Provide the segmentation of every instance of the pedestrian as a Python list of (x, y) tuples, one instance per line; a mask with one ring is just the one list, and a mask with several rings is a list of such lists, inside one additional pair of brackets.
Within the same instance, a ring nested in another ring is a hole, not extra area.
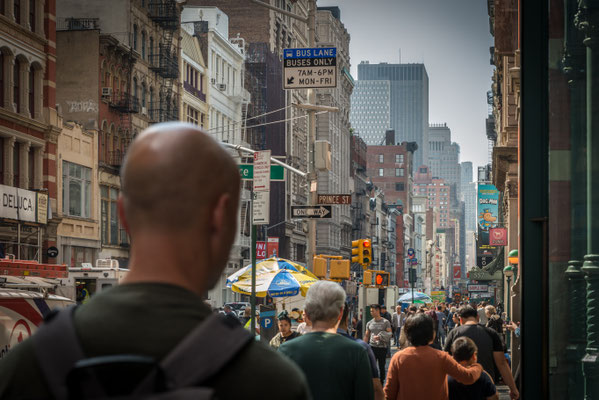
[(385, 395), (387, 400), (412, 400), (416, 399), (437, 400), (448, 400), (447, 374), (452, 376), (465, 384), (472, 384), (478, 380), (482, 372), (482, 368), (478, 363), (467, 367), (462, 366), (446, 353), (434, 349), (429, 346), (434, 340), (434, 322), (428, 314), (418, 313), (407, 318), (404, 327), (411, 346), (395, 354), (391, 360), (387, 377), (387, 383), (384, 388)]
[(391, 323), (392, 322), (392, 318), (391, 314), (387, 311), (387, 309), (385, 305), (381, 305), (381, 317), (382, 317), (386, 319)]
[(272, 338), (270, 342), (270, 346), (275, 350), (279, 348), (283, 343), (301, 336), (301, 334), (297, 332), (293, 332), (291, 329), (291, 320), (288, 315), (284, 310), (278, 317), (278, 321), (279, 333)]
[(246, 324), (250, 321), (251, 317), (251, 309), (250, 307), (246, 307), (245, 306), (243, 315), (240, 319), (240, 323), (245, 327)]
[[(495, 384), (489, 375), (484, 371), (473, 385), (465, 385), (459, 382), (451, 376), (448, 377), (449, 400), (498, 400)], [(454, 359), (463, 366), (467, 367), (477, 362), (477, 348), (475, 343), (468, 337), (460, 337), (453, 342), (451, 351)]]
[(416, 314), (418, 311), (417, 307), (413, 305), (410, 305), (406, 311), (406, 314), (404, 320), (404, 328), (401, 330), (399, 338), (399, 345), (398, 350), (402, 350), (410, 346), (410, 344), (405, 333), (405, 322), (409, 316)]
[(384, 384), (387, 353), (387, 348), (391, 338), (392, 333), (391, 324), (389, 321), (381, 316), (381, 306), (378, 304), (374, 304), (370, 306), (370, 311), (373, 318), (367, 323), (364, 341), (370, 344), (378, 362), (381, 382)]
[(485, 312), (488, 320), (487, 321), (486, 327), (490, 328), (496, 331), (499, 335), (503, 336), (503, 321), (500, 316), (496, 312), (496, 308), (492, 305), (487, 305), (485, 308)]
[(384, 400), (384, 394), (382, 385), (379, 376), (378, 366), (373, 352), (371, 348), (367, 343), (360, 339), (356, 339), (350, 335), (348, 331), (349, 303), (346, 302), (344, 308), (342, 316), (337, 329), (337, 333), (358, 343), (367, 351), (373, 380), (374, 398), (376, 400)]
[(362, 339), (363, 337), (363, 317), (361, 314), (359, 320), (357, 320), (354, 326), (355, 328), (355, 337), (358, 339)]
[(400, 306), (399, 304), (392, 316), (392, 326), (394, 337), (395, 346), (399, 348), (399, 339), (401, 332), (405, 319), (405, 315)]
[(452, 306), (449, 311), (447, 318), (447, 324), (448, 332), (452, 330), (456, 325), (456, 321), (454, 320), (454, 316), (456, 312), (456, 307)]
[(226, 317), (239, 324), (241, 324), (241, 323), (237, 315), (232, 309), (229, 305), (225, 305), (223, 308), (224, 313)]
[(339, 284), (328, 281), (320, 281), (313, 284), (308, 290), (305, 301), (306, 318), (312, 322), (312, 331), (293, 340), (282, 344), (279, 351), (295, 362), (305, 373), (314, 400), (350, 400), (373, 399), (372, 373), (366, 350), (359, 344), (342, 336), (337, 334), (337, 325), (342, 316), (346, 296), (344, 291)]
[(439, 343), (441, 347), (444, 345), (446, 334), (447, 317), (443, 311), (444, 306), (442, 305), (438, 305), (437, 308), (436, 315), (437, 317), (438, 327), (437, 331), (439, 336)]
[[(131, 239), (129, 271), (121, 284), (100, 292), (72, 312), (62, 311), (39, 329), (33, 336), (12, 349), (0, 362), (0, 399), (56, 398), (68, 391), (66, 376), (79, 371), (77, 354), (85, 354), (89, 361), (101, 363), (104, 356), (123, 355), (137, 355), (158, 364), (187, 338), (193, 344), (188, 361), (203, 368), (216, 368), (208, 381), (201, 382), (203, 388), (213, 390), (213, 396), (222, 399), (238, 399), (241, 387), (246, 398), (275, 398), (284, 392), (287, 399), (308, 399), (310, 395), (304, 374), (291, 362), (245, 333), (241, 327), (212, 312), (203, 300), (222, 275), (236, 236), (240, 183), (238, 166), (228, 152), (208, 134), (190, 124), (168, 123), (154, 125), (137, 136), (129, 148), (121, 170), (121, 192), (118, 200), (119, 222), (127, 231)], [(102, 380), (108, 390), (136, 384), (136, 375), (122, 374), (122, 368), (116, 368), (117, 373)], [(251, 375), (238, 372), (257, 370), (269, 378), (269, 385), (265, 386)], [(70, 381), (71, 385), (85, 385), (85, 381)], [(56, 330), (64, 324), (68, 329)], [(225, 355), (222, 368), (218, 365)], [(105, 368), (106, 375), (112, 368)], [(51, 375), (52, 385), (47, 384)]]
[(478, 306), (477, 311), (479, 318), (479, 323), (485, 327), (488, 321), (488, 320), (485, 309), (486, 305), (487, 305), (486, 302), (482, 301)]
[(468, 337), (474, 341), (478, 350), (477, 358), (480, 363), (493, 380), (496, 381), (495, 367), (498, 370), (504, 382), (510, 389), (510, 395), (513, 400), (518, 399), (519, 393), (517, 389), (506, 358), (504, 354), (503, 344), (498, 334), (493, 330), (479, 324), (478, 311), (472, 307), (467, 305), (462, 307), (458, 310), (461, 326), (454, 328), (447, 337), (445, 345), (445, 351), (451, 352), (451, 347), (455, 339), (464, 336)]
[(297, 332), (302, 335), (307, 333), (311, 331), (311, 322), (306, 318), (306, 314), (304, 310), (302, 313), (302, 319), (303, 321), (297, 326), (296, 331)]

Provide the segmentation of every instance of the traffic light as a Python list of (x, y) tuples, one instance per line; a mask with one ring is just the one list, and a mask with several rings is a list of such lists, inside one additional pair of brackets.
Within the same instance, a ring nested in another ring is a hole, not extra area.
[(330, 279), (350, 279), (350, 264), (349, 260), (338, 260), (334, 259), (330, 261)]
[(362, 265), (365, 269), (366, 268), (370, 266), (372, 262), (372, 251), (371, 242), (369, 239), (365, 239), (363, 240), (362, 241)]
[(369, 270), (367, 270), (363, 272), (363, 285), (368, 286), (372, 285), (373, 283), (373, 271)]
[(313, 272), (316, 277), (321, 278), (326, 278), (327, 272), (327, 260), (324, 258), (315, 256), (313, 259)]
[(371, 241), (368, 239), (361, 239), (352, 241), (352, 262), (361, 264), (364, 269), (371, 265), (372, 261), (372, 252)]
[(389, 285), (389, 281), (390, 275), (388, 272), (377, 271), (374, 276), (374, 284), (377, 286), (381, 287), (385, 287)]

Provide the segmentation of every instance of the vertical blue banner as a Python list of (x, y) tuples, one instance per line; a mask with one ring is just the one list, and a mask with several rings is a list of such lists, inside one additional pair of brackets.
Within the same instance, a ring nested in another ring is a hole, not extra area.
[(478, 185), (478, 225), (479, 229), (485, 232), (488, 232), (490, 228), (494, 228), (498, 225), (499, 219), (498, 211), (499, 193), (497, 189), (494, 185)]

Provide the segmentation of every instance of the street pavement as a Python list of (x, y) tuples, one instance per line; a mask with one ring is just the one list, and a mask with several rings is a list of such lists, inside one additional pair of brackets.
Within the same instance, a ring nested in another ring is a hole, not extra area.
[[(499, 399), (500, 400), (510, 400), (509, 389), (509, 387), (505, 385), (498, 385), (497, 388), (497, 392)], [(392, 346), (391, 349), (391, 356), (393, 356), (398, 350), (396, 346)], [(390, 358), (387, 358), (386, 367), (386, 371), (388, 371), (389, 364), (390, 362)]]

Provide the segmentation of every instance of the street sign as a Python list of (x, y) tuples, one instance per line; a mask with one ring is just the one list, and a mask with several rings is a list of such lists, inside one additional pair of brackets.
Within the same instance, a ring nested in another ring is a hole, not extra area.
[(469, 284), (468, 287), (467, 286), (469, 292), (488, 292), (488, 285), (484, 284), (479, 284), (473, 285), (475, 284)]
[(254, 163), (253, 165), (254, 171), (253, 188), (254, 192), (268, 192), (270, 189), (270, 164), (271, 150), (262, 150), (254, 153)]
[(351, 194), (318, 194), (317, 203), (318, 205), (324, 204), (346, 205), (351, 204)]
[(58, 256), (59, 252), (58, 248), (57, 248), (53, 246), (47, 249), (47, 256), (50, 258), (55, 258)]
[[(270, 181), (285, 181), (284, 167), (280, 165), (275, 164), (270, 166)], [(238, 165), (242, 181), (243, 180), (253, 180), (253, 164), (240, 164)]]
[(407, 251), (408, 258), (412, 259), (413, 258), (415, 257), (415, 250), (413, 248), (409, 248)]
[(284, 49), (284, 59), (283, 63), (284, 69), (284, 89), (332, 88), (337, 87), (336, 48), (294, 48), (294, 49)]
[(417, 265), (418, 263), (418, 259), (414, 258), (407, 260), (409, 261), (409, 265)]
[(253, 207), (252, 213), (253, 217), (252, 225), (269, 225), (269, 208), (270, 192), (266, 191), (261, 192), (254, 192)]
[(260, 323), (262, 328), (267, 329), (272, 327), (274, 323), (274, 317), (261, 317)]
[(292, 218), (313, 218), (328, 219), (332, 218), (332, 206), (291, 206)]

